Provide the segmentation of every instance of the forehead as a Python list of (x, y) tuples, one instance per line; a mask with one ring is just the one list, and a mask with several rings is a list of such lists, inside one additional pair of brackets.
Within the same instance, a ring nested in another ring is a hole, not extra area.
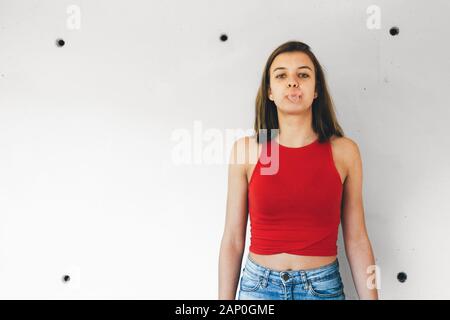
[[(312, 61), (308, 55), (302, 52), (285, 52), (276, 56), (272, 63), (270, 69), (270, 73), (272, 73), (274, 69), (280, 67), (284, 67), (290, 70), (290, 69), (294, 70), (302, 66), (309, 66), (314, 72), (314, 65)], [(308, 70), (307, 68), (302, 70)]]

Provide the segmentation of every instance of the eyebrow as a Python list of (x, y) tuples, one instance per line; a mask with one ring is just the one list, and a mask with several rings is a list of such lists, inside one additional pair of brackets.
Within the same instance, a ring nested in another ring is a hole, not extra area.
[[(310, 67), (306, 66), (302, 66), (297, 68), (298, 69), (306, 68), (312, 71), (312, 69)], [(287, 69), (284, 67), (278, 67), (274, 69), (273, 72), (273, 74), (276, 70), (283, 69)]]

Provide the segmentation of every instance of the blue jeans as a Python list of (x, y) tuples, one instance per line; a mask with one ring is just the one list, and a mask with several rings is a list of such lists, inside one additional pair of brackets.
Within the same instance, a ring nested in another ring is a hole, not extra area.
[(338, 259), (329, 264), (313, 269), (278, 271), (267, 268), (255, 262), (248, 255), (240, 280), (238, 296), (238, 300), (345, 300), (344, 287), (339, 270), (339, 263)]

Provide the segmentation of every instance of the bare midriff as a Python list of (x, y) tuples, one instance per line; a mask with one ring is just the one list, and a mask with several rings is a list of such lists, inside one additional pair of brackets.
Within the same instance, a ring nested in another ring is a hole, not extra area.
[(250, 258), (255, 262), (265, 267), (276, 271), (299, 270), (312, 269), (320, 267), (325, 265), (330, 264), (335, 261), (337, 257), (336, 255), (330, 256), (310, 256), (296, 255), (285, 253), (266, 255), (262, 255), (249, 252)]

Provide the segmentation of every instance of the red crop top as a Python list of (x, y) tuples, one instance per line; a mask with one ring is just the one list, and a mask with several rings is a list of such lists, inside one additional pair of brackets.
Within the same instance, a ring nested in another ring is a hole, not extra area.
[(285, 253), (315, 256), (326, 256), (337, 255), (337, 239), (340, 220), (341, 199), (343, 186), (340, 177), (333, 160), (330, 140), (320, 143), (318, 139), (305, 146), (296, 148), (284, 146), (277, 143), (275, 138), (268, 142), (262, 143), (261, 154), (256, 164), (248, 185), (248, 206), (250, 217), (251, 235), (249, 251), (258, 254), (268, 254)]

